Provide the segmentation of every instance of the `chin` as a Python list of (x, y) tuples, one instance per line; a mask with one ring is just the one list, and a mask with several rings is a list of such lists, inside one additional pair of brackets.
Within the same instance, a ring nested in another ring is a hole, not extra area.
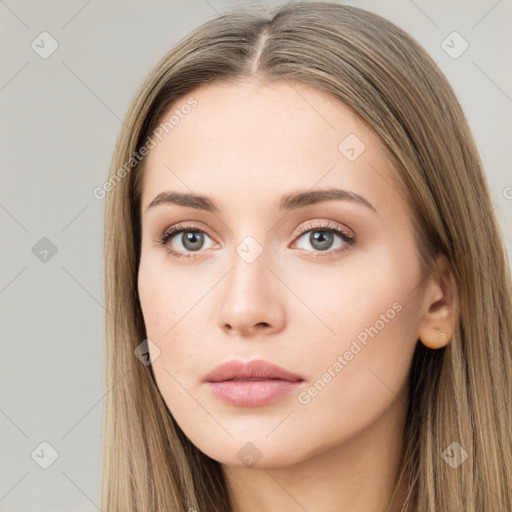
[(245, 467), (259, 469), (277, 469), (293, 465), (299, 463), (307, 458), (310, 454), (298, 450), (297, 442), (285, 444), (280, 440), (265, 440), (264, 435), (255, 434), (254, 436), (247, 436), (243, 438), (234, 438), (213, 443), (211, 441), (204, 443), (193, 443), (197, 448), (211, 458), (226, 466), (241, 468)]

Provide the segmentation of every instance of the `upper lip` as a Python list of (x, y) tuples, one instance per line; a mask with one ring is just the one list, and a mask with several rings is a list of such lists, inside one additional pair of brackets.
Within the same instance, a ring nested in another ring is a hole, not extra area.
[(253, 360), (248, 362), (244, 362), (239, 360), (232, 360), (220, 365), (206, 376), (204, 380), (210, 382), (216, 382), (225, 381), (233, 379), (278, 379), (290, 381), (303, 381), (304, 379), (299, 375), (290, 372), (279, 366), (263, 360)]

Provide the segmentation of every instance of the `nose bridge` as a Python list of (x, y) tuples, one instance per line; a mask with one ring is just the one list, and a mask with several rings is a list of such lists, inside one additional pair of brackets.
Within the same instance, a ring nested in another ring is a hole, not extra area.
[(232, 269), (230, 278), (228, 280), (228, 293), (244, 304), (249, 299), (254, 303), (263, 299), (270, 292), (269, 287), (269, 270), (266, 268), (269, 263), (269, 250), (263, 248), (263, 246), (252, 237), (246, 237), (236, 248), (232, 256)]
[(230, 274), (227, 278), (222, 293), (219, 316), (220, 328), (245, 332), (263, 326), (274, 329), (281, 329), (284, 318), (284, 313), (282, 306), (281, 293), (278, 288), (275, 278), (267, 266), (271, 266), (271, 252), (252, 236), (246, 236), (235, 248), (232, 255)]

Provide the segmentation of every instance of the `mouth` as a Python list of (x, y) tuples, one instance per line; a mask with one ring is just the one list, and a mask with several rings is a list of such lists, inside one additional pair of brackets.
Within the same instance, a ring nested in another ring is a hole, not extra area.
[(216, 397), (229, 404), (244, 407), (254, 407), (266, 405), (280, 398), (295, 392), (304, 381), (302, 377), (266, 361), (255, 360), (245, 363), (237, 360), (233, 360), (222, 365), (205, 377), (204, 382)]

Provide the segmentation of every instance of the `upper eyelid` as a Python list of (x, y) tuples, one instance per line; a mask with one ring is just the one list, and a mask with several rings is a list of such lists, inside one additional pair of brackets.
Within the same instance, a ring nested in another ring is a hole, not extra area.
[(174, 234), (185, 231), (200, 231), (206, 233), (204, 234), (209, 234), (207, 228), (202, 227), (201, 223), (198, 223), (190, 221), (185, 221), (166, 227), (162, 233), (164, 235), (171, 232)]
[(309, 223), (300, 227), (294, 231), (294, 236), (301, 236), (309, 231), (318, 230), (337, 231), (341, 232), (345, 235), (350, 238), (355, 238), (355, 234), (352, 229), (344, 226), (337, 222), (329, 220), (323, 220), (317, 225), (309, 224), (315, 221), (308, 221)]

